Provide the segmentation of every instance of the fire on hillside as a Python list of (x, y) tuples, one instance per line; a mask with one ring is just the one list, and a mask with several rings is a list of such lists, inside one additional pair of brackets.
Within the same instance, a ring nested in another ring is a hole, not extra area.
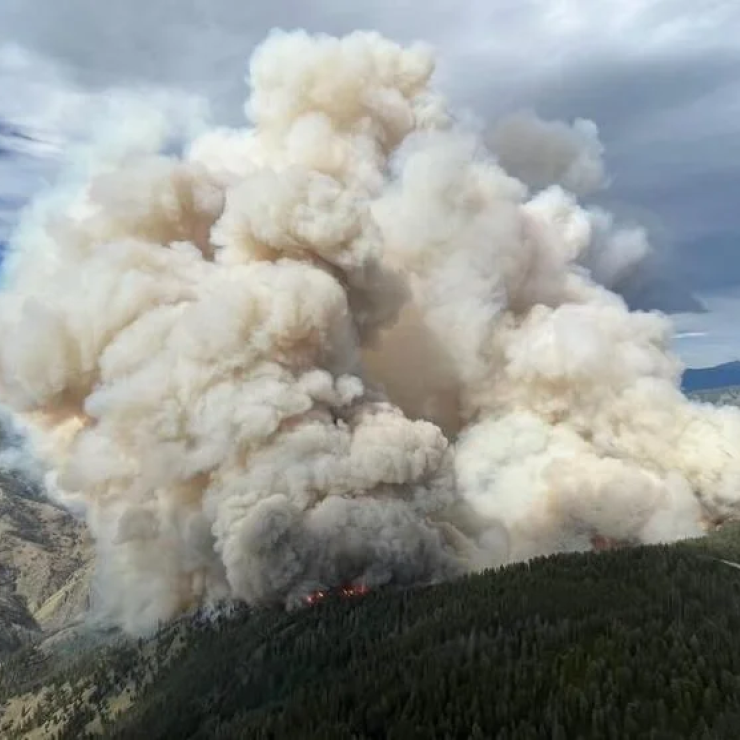
[(304, 600), (306, 604), (310, 606), (318, 603), (331, 595), (336, 594), (343, 598), (352, 598), (366, 595), (370, 590), (368, 586), (364, 584), (349, 584), (330, 590), (317, 590), (307, 595)]

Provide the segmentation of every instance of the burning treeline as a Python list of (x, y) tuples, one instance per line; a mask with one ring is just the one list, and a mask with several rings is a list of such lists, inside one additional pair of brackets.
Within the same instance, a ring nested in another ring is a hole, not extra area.
[(2, 398), (40, 431), (37, 447), (49, 462), (48, 486), (64, 501), (83, 510), (97, 544), (99, 608), (129, 631), (141, 631), (199, 604), (234, 598), (252, 603), (295, 600), (332, 588), (431, 582), (483, 567), (599, 543), (661, 541), (701, 533), (701, 520), (732, 515), (738, 509), (740, 412), (689, 403), (678, 390), (679, 362), (669, 353), (670, 325), (660, 314), (631, 312), (610, 286), (639, 266), (649, 247), (641, 229), (618, 227), (607, 212), (577, 203), (606, 183), (597, 131), (590, 122), (556, 123), (517, 114), (481, 132), (459, 121), (430, 84), (434, 58), (423, 45), (404, 48), (371, 32), (338, 39), (297, 33), (274, 33), (253, 53), (246, 129), (213, 129), (190, 141), (182, 157), (160, 155), (166, 133), (138, 122), (90, 150), (84, 183), (71, 178), (29, 212), (15, 240), (0, 306)]

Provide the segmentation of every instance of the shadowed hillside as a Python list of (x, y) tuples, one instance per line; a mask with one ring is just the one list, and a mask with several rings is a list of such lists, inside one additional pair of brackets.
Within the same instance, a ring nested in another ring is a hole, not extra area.
[[(418, 590), (381, 589), (356, 599), (331, 596), (312, 607), (295, 611), (235, 609), (178, 620), (150, 640), (134, 642), (92, 626), (42, 633), (40, 617), (86, 594), (90, 565), (80, 526), (45, 500), (33, 486), (12, 474), (2, 482), (4, 568), (2, 621), (6, 657), (0, 672), (0, 737), (82, 738), (87, 735), (117, 738), (489, 738), (736, 738), (740, 717), (740, 568), (740, 523), (727, 524), (705, 538), (674, 545), (557, 556)], [(720, 389), (722, 395), (695, 394), (705, 400), (738, 403), (733, 389)], [(32, 554), (14, 571), (7, 566), (15, 546)]]
[(690, 368), (685, 371), (682, 378), (682, 388), (687, 392), (706, 390), (721, 390), (727, 387), (740, 387), (740, 362), (735, 361), (707, 368)]
[(5, 668), (0, 690), (5, 709), (4, 738), (24, 737), (32, 727), (47, 727), (44, 737), (79, 738), (87, 733), (113, 738), (421, 738), (737, 738), (740, 716), (740, 570), (718, 560), (740, 558), (740, 527), (730, 524), (707, 539), (677, 545), (558, 556), (479, 575), (453, 583), (413, 590), (383, 589), (353, 600), (334, 596), (315, 606), (292, 612), (239, 610), (230, 616), (177, 622), (150, 641), (122, 642), (63, 661), (33, 649), (20, 652)]

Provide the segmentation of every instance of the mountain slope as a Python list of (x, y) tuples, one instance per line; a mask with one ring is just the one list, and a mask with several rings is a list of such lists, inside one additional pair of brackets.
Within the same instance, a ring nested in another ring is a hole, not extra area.
[(685, 370), (682, 379), (682, 387), (685, 392), (689, 392), (698, 390), (717, 389), (729, 386), (740, 386), (740, 361), (735, 361), (708, 368), (689, 368)]
[[(0, 737), (84, 738), (86, 734), (116, 738), (269, 738), (434, 737), (559, 738), (582, 737), (736, 738), (740, 721), (740, 575), (740, 571), (721, 561), (740, 562), (740, 524), (729, 524), (702, 540), (670, 546), (553, 557), (425, 589), (381, 590), (359, 599), (331, 597), (312, 608), (295, 612), (238, 609), (230, 618), (182, 619), (147, 641), (133, 642), (87, 625), (54, 632), (85, 605), (91, 567), (90, 549), (83, 527), (43, 498), (33, 486), (10, 474), (0, 478), (0, 600), (0, 647), (7, 646), (0, 676)], [(740, 395), (721, 388), (729, 402), (740, 403)], [(695, 393), (713, 401), (716, 394)]]
[(377, 591), (353, 600), (334, 596), (316, 606), (289, 613), (277, 610), (239, 611), (235, 615), (212, 620), (183, 620), (165, 629), (153, 641), (121, 642), (66, 663), (36, 650), (21, 651), (7, 666), (8, 680), (0, 680), (0, 697), (7, 718), (2, 729), (9, 740), (46, 726), (36, 737), (83, 738), (88, 734), (120, 739), (211, 738), (553, 738), (736, 738), (740, 719), (740, 572), (717, 559), (740, 559), (740, 529), (733, 524), (701, 542), (552, 557), (424, 589)]
[(29, 640), (41, 638), (43, 632), (55, 631), (67, 624), (86, 609), (91, 565), (91, 548), (85, 527), (66, 512), (43, 497), (38, 489), (21, 475), (12, 471), (0, 470), (0, 658)]

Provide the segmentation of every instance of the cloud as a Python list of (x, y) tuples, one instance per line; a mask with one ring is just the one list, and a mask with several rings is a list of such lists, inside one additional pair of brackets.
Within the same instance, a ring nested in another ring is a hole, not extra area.
[(205, 118), (203, 101), (196, 95), (151, 84), (128, 88), (124, 86), (108, 86), (103, 95), (74, 82), (70, 74), (55, 61), (16, 44), (0, 45), (0, 245), (7, 243), (18, 221), (19, 211), (32, 195), (47, 188), (53, 181), (63, 161), (79, 153), (79, 146), (108, 128), (110, 121), (121, 127), (127, 120), (131, 126), (139, 125), (136, 120), (158, 115), (177, 118), (185, 128)]
[(740, 30), (740, 8), (731, 0), (712, 2), (699, 11), (687, 0), (572, 2), (568, 0), (472, 1), (461, 5), (453, 0), (401, 3), (394, 0), (318, 1), (279, 0), (265, 5), (234, 0), (135, 0), (105, 4), (94, 0), (4, 0), (0, 9), (0, 119), (31, 126), (44, 144), (30, 155), (0, 158), (0, 203), (4, 203), (6, 225), (16, 205), (52, 176), (65, 141), (82, 139), (114, 91), (137, 89), (138, 94), (184, 100), (209, 99), (215, 119), (229, 124), (242, 121), (248, 58), (255, 44), (274, 26), (340, 33), (357, 28), (374, 28), (403, 42), (424, 38), (438, 48), (437, 81), (455, 104), (471, 104), (487, 118), (528, 108), (549, 119), (591, 118), (598, 126), (612, 185), (597, 201), (613, 211), (631, 213), (646, 226), (657, 252), (655, 269), (625, 289), (633, 305), (683, 311), (701, 309), (701, 301), (691, 294), (740, 286), (740, 256), (733, 244), (740, 244), (740, 217), (734, 204), (740, 187), (740, 154), (735, 133), (740, 95), (740, 52), (735, 41)]
[(674, 340), (674, 347), (689, 367), (709, 367), (723, 363), (740, 359), (740, 343), (738, 339), (737, 321), (740, 314), (740, 297), (735, 291), (727, 292), (718, 291), (700, 296), (707, 309), (704, 313), (694, 313), (686, 312), (677, 314), (672, 317), (677, 330)]
[[(534, 102), (569, 114), (596, 117), (607, 114), (599, 125), (609, 134), (612, 118), (618, 129), (621, 117), (641, 119), (645, 108), (652, 109), (671, 95), (681, 103), (717, 88), (718, 82), (732, 80), (737, 51), (735, 42), (739, 19), (733, 2), (716, 2), (697, 19), (695, 6), (682, 0), (625, 4), (619, 0), (596, 0), (576, 5), (564, 0), (523, 0), (519, 3), (474, 1), (461, 5), (453, 0), (400, 4), (392, 0), (359, 0), (349, 6), (340, 0), (322, 0), (310, 3), (282, 0), (268, 4), (252, 4), (229, 0), (130, 0), (125, 3), (100, 3), (95, 0), (5, 0), (0, 15), (0, 34), (59, 62), (80, 85), (97, 88), (142, 82), (185, 87), (208, 95), (220, 109), (238, 117), (245, 94), (243, 87), (249, 53), (269, 29), (276, 26), (339, 33), (367, 26), (403, 41), (425, 39), (439, 48), (444, 83), (455, 89), (457, 101), (489, 99), (489, 106), (506, 108)], [(619, 99), (621, 91), (639, 96), (628, 100)]]

